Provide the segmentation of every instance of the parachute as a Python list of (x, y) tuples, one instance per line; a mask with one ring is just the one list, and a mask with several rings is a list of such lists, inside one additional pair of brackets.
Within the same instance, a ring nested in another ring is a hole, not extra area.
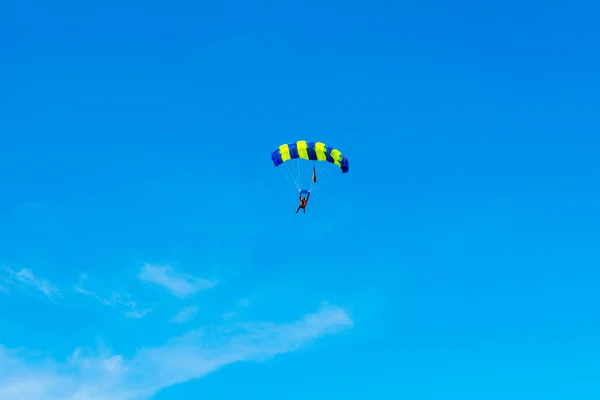
[(341, 173), (347, 173), (349, 170), (349, 164), (348, 160), (340, 151), (321, 142), (309, 142), (302, 140), (298, 142), (280, 145), (278, 149), (273, 152), (271, 157), (276, 168), (283, 163), (290, 160), (299, 159), (318, 161), (326, 161), (336, 165), (341, 168)]
[[(311, 191), (316, 183), (322, 184), (323, 182), (316, 176), (320, 176), (326, 165), (330, 164), (339, 168), (342, 174), (349, 173), (349, 162), (345, 155), (338, 149), (328, 146), (322, 142), (317, 142), (301, 140), (293, 143), (283, 144), (271, 153), (271, 158), (275, 167), (285, 165), (288, 173), (287, 178), (293, 181), (299, 191), (304, 190), (307, 185)], [(312, 165), (312, 177), (308, 186), (303, 180), (302, 170), (307, 162)]]

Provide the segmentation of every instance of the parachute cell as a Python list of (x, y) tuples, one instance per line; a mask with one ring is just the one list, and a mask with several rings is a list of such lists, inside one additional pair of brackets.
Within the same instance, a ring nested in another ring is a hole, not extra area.
[(342, 173), (347, 173), (349, 170), (349, 163), (347, 158), (337, 149), (331, 147), (322, 142), (309, 142), (302, 140), (294, 143), (284, 144), (274, 151), (271, 156), (274, 166), (277, 167), (287, 161), (295, 159), (300, 159), (316, 161), (324, 161), (335, 165), (340, 168)]

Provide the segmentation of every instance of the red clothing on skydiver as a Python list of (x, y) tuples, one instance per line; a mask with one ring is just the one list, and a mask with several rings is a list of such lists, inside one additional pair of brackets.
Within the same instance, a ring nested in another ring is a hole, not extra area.
[(308, 192), (308, 194), (306, 198), (302, 197), (302, 195), (301, 193), (299, 197), (300, 203), (296, 211), (297, 214), (300, 209), (303, 209), (304, 214), (307, 211), (305, 211), (308, 200), (310, 196), (310, 192)]

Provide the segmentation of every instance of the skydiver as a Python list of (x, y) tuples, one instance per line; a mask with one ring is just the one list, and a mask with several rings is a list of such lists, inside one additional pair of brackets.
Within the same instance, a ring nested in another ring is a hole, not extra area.
[[(297, 209), (296, 211), (296, 215), (298, 213), (300, 209), (303, 209), (304, 214), (306, 212), (305, 209), (310, 196), (310, 191), (308, 191), (302, 190), (301, 192), (300, 190), (299, 198), (300, 204)], [(306, 197), (303, 197), (303, 193), (307, 193)]]

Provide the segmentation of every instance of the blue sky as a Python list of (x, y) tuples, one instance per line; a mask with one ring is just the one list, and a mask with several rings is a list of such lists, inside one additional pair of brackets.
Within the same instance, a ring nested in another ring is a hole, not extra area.
[[(598, 311), (600, 212), (598, 4), (584, 1), (266, 2), (54, 2), (6, 1), (0, 8), (0, 199), (0, 397), (5, 400), (280, 399), (576, 399), (598, 398), (600, 315)], [(271, 165), (270, 154), (280, 143), (319, 139), (342, 150), (350, 160), (350, 173), (343, 175), (333, 167), (323, 171), (327, 182), (314, 192), (305, 215), (294, 215), (298, 194), (283, 172)]]

